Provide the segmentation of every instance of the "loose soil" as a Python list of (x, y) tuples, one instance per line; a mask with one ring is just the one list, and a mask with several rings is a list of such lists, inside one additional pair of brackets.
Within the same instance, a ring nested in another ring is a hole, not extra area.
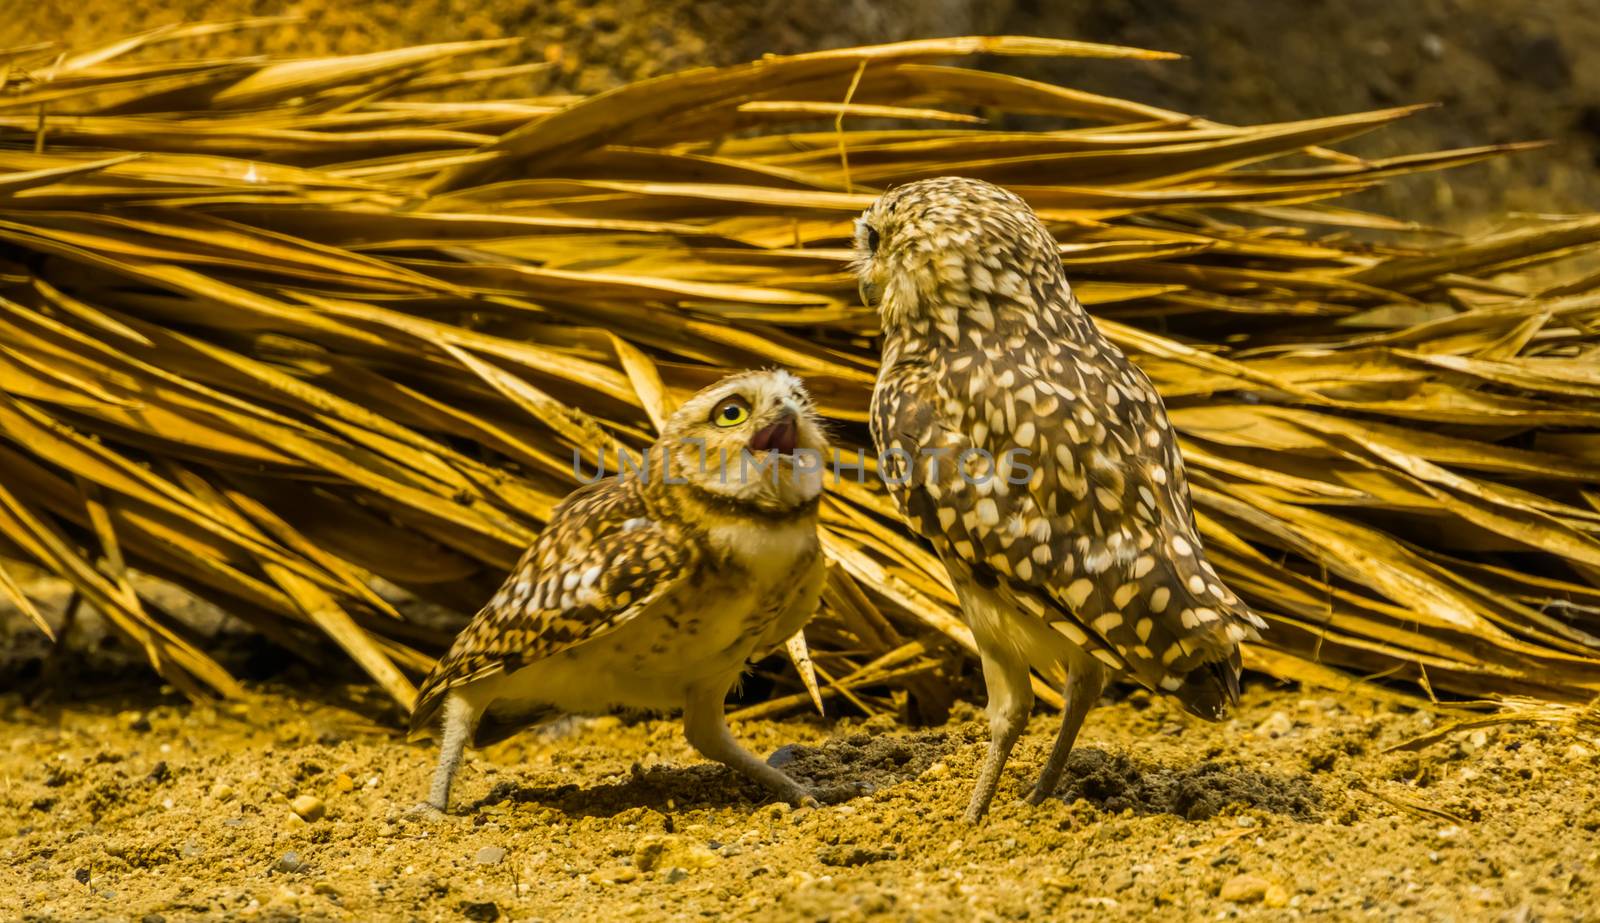
[(1016, 752), (990, 820), (974, 828), (959, 819), (987, 733), (978, 713), (963, 705), (948, 726), (912, 731), (885, 719), (747, 722), (734, 729), (751, 747), (843, 801), (813, 810), (768, 803), (754, 786), (691, 754), (675, 721), (571, 720), (469, 756), (450, 817), (430, 822), (407, 814), (424, 790), (433, 750), (401, 742), (370, 690), (353, 687), (259, 687), (256, 699), (213, 707), (104, 693), (63, 704), (0, 696), (0, 920), (36, 921), (337, 920), (875, 920), (1304, 918), (1594, 920), (1600, 889), (1600, 743), (1549, 724), (1459, 731), (1419, 751), (1391, 750), (1445, 720), (1430, 713), (1349, 696), (1252, 686), (1234, 720), (1208, 726), (1138, 692), (1093, 712), (1058, 796), (1036, 809), (1019, 802), (1051, 741), (1054, 717), (1040, 713)]

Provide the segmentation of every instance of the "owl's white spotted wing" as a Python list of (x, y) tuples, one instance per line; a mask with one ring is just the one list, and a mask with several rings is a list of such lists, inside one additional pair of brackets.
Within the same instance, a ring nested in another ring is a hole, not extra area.
[(604, 479), (579, 490), (565, 500), (492, 600), (477, 614), (425, 680), (410, 724), (413, 736), (427, 732), (450, 689), (501, 672), (508, 673), (613, 631), (682, 584), (695, 566), (695, 551), (672, 528), (653, 521), (639, 496), (635, 480)]
[[(873, 426), (881, 448), (907, 452), (887, 465), (891, 479), (910, 457), (897, 497), (908, 520), (949, 560), (963, 562), (980, 584), (995, 586), (1022, 611), (1040, 618), (1113, 669), (1129, 671), (1145, 685), (1177, 693), (1196, 712), (1214, 718), (1237, 693), (1236, 644), (1260, 621), (1221, 583), (1201, 552), (1183, 482), (1181, 458), (1158, 397), (1146, 378), (1112, 346), (1096, 337), (1084, 341), (1056, 340), (1031, 350), (1006, 353), (973, 345), (962, 351), (941, 352), (924, 364), (901, 362), (875, 393)], [(1221, 661), (1232, 669), (1206, 670)]]

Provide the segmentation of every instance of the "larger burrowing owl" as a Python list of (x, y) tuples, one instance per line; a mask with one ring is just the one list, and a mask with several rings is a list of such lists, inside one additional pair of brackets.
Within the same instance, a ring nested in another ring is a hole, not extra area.
[(871, 425), (891, 488), (908, 523), (933, 543), (949, 572), (979, 649), (988, 693), (991, 743), (967, 811), (968, 821), (981, 820), (1033, 703), (1029, 668), (1064, 682), (1066, 705), (1057, 741), (1029, 800), (1036, 804), (1054, 791), (1083, 720), (1112, 673), (1127, 673), (1146, 687), (1172, 694), (1193, 714), (1216, 721), (1238, 697), (1239, 643), (1265, 624), (1224, 586), (1201, 552), (1176, 439), (1159, 396), (1143, 373), (1100, 333), (1071, 293), (1051, 234), (1020, 198), (987, 182), (945, 177), (909, 184), (883, 195), (857, 222), (858, 266), (863, 299), (879, 309), (886, 342), (871, 408)]
[(794, 803), (811, 799), (800, 785), (738, 745), (726, 726), (723, 701), (749, 661), (767, 654), (801, 629), (816, 607), (825, 575), (816, 529), (826, 438), (800, 380), (785, 371), (761, 371), (730, 376), (690, 398), (670, 419), (643, 464), (581, 488), (568, 497), (496, 595), (462, 632), (423, 684), (412, 719), (412, 736), (428, 735), (442, 719), (442, 750), (427, 804), (443, 812), (464, 746), (492, 743), (527, 725), (561, 714), (595, 714), (618, 710), (683, 711), (687, 739), (704, 756), (726, 764)]

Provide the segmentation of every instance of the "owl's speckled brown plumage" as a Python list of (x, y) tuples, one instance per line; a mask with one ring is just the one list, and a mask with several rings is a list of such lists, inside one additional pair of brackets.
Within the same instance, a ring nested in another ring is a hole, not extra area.
[[(524, 666), (588, 641), (647, 609), (697, 569), (700, 555), (673, 516), (653, 515), (638, 479), (605, 478), (573, 492), (553, 511), (551, 519), (488, 605), (468, 624), (422, 686), (411, 724), (418, 734), (430, 729), (449, 690), (495, 675), (515, 673)], [(480, 721), (472, 745), (483, 747), (515, 731), (518, 725), (493, 725)]]
[(899, 506), (912, 527), (931, 540), (949, 569), (984, 662), (994, 740), (967, 815), (975, 821), (985, 812), (1004, 762), (1032, 704), (1028, 668), (1066, 680), (1067, 706), (1061, 736), (1033, 795), (1036, 802), (1052, 792), (1077, 730), (1110, 672), (1127, 673), (1147, 688), (1173, 694), (1192, 713), (1215, 721), (1238, 698), (1239, 643), (1264, 625), (1221, 581), (1204, 556), (1190, 507), (1182, 460), (1161, 400), (1146, 376), (1102, 336), (1070, 291), (1052, 237), (1020, 198), (981, 180), (946, 178), (913, 183), (888, 192), (863, 215), (858, 227), (859, 267), (864, 299), (880, 308), (885, 336), (884, 356), (872, 404), (871, 425)]
[(468, 739), (481, 746), (555, 714), (684, 708), (686, 733), (693, 746), (793, 801), (810, 798), (801, 787), (736, 744), (725, 726), (722, 701), (748, 662), (765, 655), (796, 633), (815, 609), (825, 570), (815, 529), (826, 441), (800, 380), (784, 371), (732, 375), (692, 397), (672, 416), (650, 454), (651, 469), (602, 479), (569, 495), (492, 600), (461, 633), (422, 686), (412, 720), (413, 736), (426, 735), (442, 722), (442, 753), (428, 805), (444, 811), (452, 776)]

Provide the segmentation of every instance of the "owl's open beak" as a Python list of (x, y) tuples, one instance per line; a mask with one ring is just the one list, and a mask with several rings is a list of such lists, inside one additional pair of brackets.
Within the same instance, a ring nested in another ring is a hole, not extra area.
[(797, 417), (791, 412), (785, 412), (779, 419), (760, 430), (752, 437), (748, 447), (753, 452), (771, 450), (783, 455), (793, 455), (796, 449), (799, 435)]

